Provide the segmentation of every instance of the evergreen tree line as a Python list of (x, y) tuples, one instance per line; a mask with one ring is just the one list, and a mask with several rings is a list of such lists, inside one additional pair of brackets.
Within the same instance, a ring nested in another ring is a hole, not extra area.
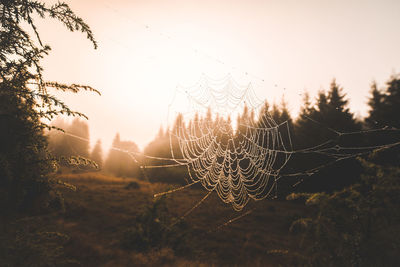
[(48, 135), (48, 147), (50, 152), (59, 159), (82, 158), (90, 160), (93, 164), (89, 165), (85, 164), (84, 165), (76, 164), (72, 165), (68, 160), (60, 160), (62, 166), (58, 172), (101, 171), (121, 177), (140, 177), (139, 162), (136, 161), (137, 154), (129, 155), (129, 152), (138, 153), (140, 148), (133, 142), (121, 140), (118, 132), (113, 141), (112, 146), (106, 156), (103, 153), (101, 140), (97, 140), (92, 150), (90, 148), (89, 126), (86, 122), (77, 118), (69, 123), (58, 117), (51, 125), (64, 130), (62, 131), (51, 131)]
[[(94, 161), (98, 166), (99, 170), (121, 177), (144, 177), (138, 166), (155, 166), (176, 164), (171, 158), (183, 158), (175, 134), (179, 131), (182, 136), (188, 136), (189, 132), (200, 137), (202, 129), (212, 129), (214, 135), (220, 136), (219, 142), (223, 145), (227, 145), (228, 135), (214, 132), (223, 129), (234, 137), (235, 142), (240, 142), (243, 138), (241, 134), (248, 130), (245, 125), (251, 124), (257, 127), (266, 127), (265, 116), (270, 117), (278, 125), (283, 128), (279, 130), (285, 146), (277, 148), (296, 151), (309, 148), (322, 149), (335, 146), (346, 147), (358, 147), (389, 144), (398, 141), (399, 134), (392, 130), (398, 127), (399, 116), (396, 112), (399, 99), (399, 80), (397, 76), (393, 76), (387, 83), (385, 88), (379, 90), (376, 82), (371, 85), (371, 95), (368, 103), (370, 108), (369, 114), (364, 120), (356, 119), (348, 107), (349, 102), (343, 89), (333, 80), (328, 91), (320, 91), (314, 102), (306, 92), (298, 118), (293, 119), (284, 100), (279, 105), (275, 104), (270, 105), (266, 100), (258, 115), (246, 105), (237, 119), (237, 128), (233, 129), (231, 118), (224, 118), (217, 113), (214, 119), (210, 108), (203, 117), (196, 113), (192, 120), (185, 122), (182, 115), (178, 115), (172, 128), (165, 131), (161, 128), (153, 141), (145, 147), (143, 154), (151, 157), (140, 157), (136, 154), (130, 154), (126, 152), (138, 153), (139, 149), (133, 141), (122, 141), (117, 133), (106, 158), (102, 152), (101, 142), (99, 139), (91, 152), (89, 149), (89, 129), (87, 123), (77, 118), (69, 124), (59, 118), (52, 125), (64, 129), (68, 133), (82, 138), (80, 139), (60, 132), (52, 131), (49, 136), (49, 149), (54, 155), (61, 157), (82, 156)], [(291, 159), (282, 171), (283, 178), (279, 184), (281, 197), (295, 190), (313, 192), (325, 191), (329, 192), (343, 188), (358, 181), (362, 167), (355, 158), (351, 158), (331, 164), (335, 159), (322, 153), (294, 153)], [(154, 181), (183, 184), (189, 182), (186, 166), (146, 169), (145, 171), (150, 181)], [(392, 148), (380, 156), (376, 161), (381, 164), (395, 164), (399, 159), (398, 149)], [(285, 174), (304, 173), (322, 166), (317, 172), (310, 172), (309, 175), (290, 176), (285, 177)], [(366, 130), (387, 128), (386, 130), (363, 134)], [(359, 153), (356, 149), (337, 152), (339, 153)], [(276, 165), (282, 164), (283, 159), (277, 158)], [(341, 133), (353, 133), (342, 137)], [(89, 170), (84, 165), (80, 170)]]
[[(280, 130), (283, 140), (286, 144), (285, 149), (296, 151), (312, 148), (322, 150), (327, 148), (344, 147), (353, 149), (341, 149), (337, 151), (338, 155), (355, 155), (360, 147), (384, 145), (399, 142), (400, 134), (395, 129), (399, 128), (400, 114), (397, 110), (400, 102), (400, 80), (398, 76), (392, 76), (386, 84), (386, 88), (379, 89), (374, 82), (371, 87), (371, 95), (368, 103), (370, 108), (368, 116), (363, 119), (357, 119), (348, 106), (349, 102), (343, 89), (333, 79), (328, 91), (320, 91), (314, 102), (306, 92), (298, 118), (293, 119), (283, 99), (280, 105), (267, 103), (266, 101), (258, 116), (246, 106), (237, 119), (237, 129), (231, 129), (235, 139), (239, 139), (244, 121), (262, 125), (263, 114), (268, 113), (276, 123), (289, 128), (289, 135), (285, 128)], [(331, 192), (355, 183), (359, 180), (362, 167), (354, 157), (335, 162), (335, 158), (322, 153), (294, 153), (291, 159), (281, 173), (284, 177), (279, 184), (282, 197), (293, 190), (313, 192), (318, 192), (322, 191)], [(179, 147), (176, 138), (170, 135), (180, 129), (193, 130), (193, 125), (212, 128), (214, 124), (222, 125), (224, 119), (217, 115), (214, 121), (211, 117), (211, 110), (203, 118), (196, 114), (191, 121), (184, 122), (182, 116), (178, 115), (172, 128), (165, 131), (161, 128), (155, 139), (144, 149), (144, 154), (155, 157), (166, 158), (172, 158), (172, 149), (175, 158), (180, 158)], [(184, 167), (147, 170), (151, 179), (159, 181), (186, 183), (188, 176)], [(400, 152), (396, 146), (381, 154), (380, 158), (375, 160), (381, 164), (392, 165), (398, 164)], [(155, 165), (172, 164), (172, 161), (152, 159), (147, 159), (146, 165)], [(315, 168), (319, 170), (310, 172), (309, 175), (289, 176), (285, 177), (285, 174), (304, 173)], [(231, 125), (229, 117), (225, 125)], [(375, 132), (368, 130), (383, 129)], [(291, 141), (292, 147), (287, 144)]]

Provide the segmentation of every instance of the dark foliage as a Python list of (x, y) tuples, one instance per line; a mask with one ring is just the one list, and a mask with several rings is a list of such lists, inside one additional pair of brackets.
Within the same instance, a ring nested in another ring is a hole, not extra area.
[[(338, 86), (334, 79), (330, 86), (330, 90), (326, 93), (322, 91), (319, 94), (315, 105), (311, 105), (308, 94), (305, 95), (304, 104), (295, 123), (293, 139), (293, 145), (295, 150), (315, 148), (316, 149), (339, 146), (344, 147), (360, 145), (360, 135), (341, 135), (340, 133), (356, 132), (361, 130), (361, 123), (356, 121), (353, 115), (347, 107), (348, 103), (342, 88)], [(322, 153), (299, 153), (294, 155), (289, 163), (288, 167), (285, 171), (305, 172), (317, 168), (318, 172), (310, 171), (310, 177), (300, 177), (306, 180), (298, 186), (297, 190), (301, 192), (319, 192), (321, 191), (330, 192), (341, 189), (356, 182), (359, 178), (361, 168), (358, 162), (353, 159), (337, 162), (331, 165), (335, 159)], [(296, 180), (292, 179), (292, 185)], [(347, 153), (351, 151), (344, 151)]]
[(322, 91), (319, 94), (315, 105), (311, 105), (308, 95), (305, 97), (303, 107), (296, 122), (295, 131), (296, 132), (294, 145), (296, 149), (309, 148), (323, 143), (332, 139), (338, 140), (338, 136), (336, 132), (352, 132), (361, 130), (361, 123), (357, 122), (347, 106), (348, 106), (348, 101), (343, 93), (343, 89), (338, 86), (335, 80), (333, 80), (330, 86), (330, 90), (326, 93)]
[(178, 255), (188, 251), (189, 247), (188, 244), (190, 233), (189, 227), (182, 219), (176, 222), (177, 218), (173, 218), (168, 210), (165, 198), (160, 198), (153, 201), (153, 203), (147, 207), (145, 209), (142, 213), (138, 215), (132, 227), (125, 232), (121, 244), (124, 248), (139, 251), (146, 251), (150, 249), (160, 249), (164, 247), (172, 248)]
[[(395, 75), (390, 78), (386, 85), (386, 88), (382, 90), (378, 89), (376, 83), (372, 83), (371, 95), (368, 103), (370, 107), (369, 115), (365, 120), (366, 124), (369, 129), (385, 129), (381, 131), (369, 136), (369, 140), (374, 144), (383, 145), (399, 142), (400, 137), (400, 133), (398, 130), (400, 127), (400, 82), (399, 75)], [(400, 161), (400, 146), (398, 146), (388, 149), (380, 153), (380, 157), (374, 160), (384, 165), (398, 165)]]
[[(305, 204), (317, 206), (316, 212), (312, 217), (296, 220), (291, 227), (292, 231), (305, 232), (305, 238), (311, 240), (311, 246), (305, 248), (309, 256), (308, 263), (312, 266), (396, 266), (400, 260), (398, 249), (400, 245), (400, 197), (399, 193), (400, 187), (400, 170), (396, 168), (385, 168), (366, 161), (361, 160), (365, 171), (360, 182), (335, 193), (329, 194), (323, 193), (309, 194)], [(295, 198), (300, 195), (293, 194), (290, 198)]]
[[(66, 105), (48, 92), (49, 87), (65, 91), (77, 92), (82, 89), (98, 92), (91, 87), (73, 84), (69, 85), (44, 81), (40, 61), (50, 50), (49, 46), (43, 45), (33, 19), (34, 14), (44, 18), (48, 16), (60, 21), (71, 31), (79, 30), (87, 34), (88, 39), (97, 45), (89, 28), (81, 18), (77, 17), (65, 3), (58, 3), (52, 6), (37, 1), (23, 0), (14, 0), (12, 1), (0, 1), (0, 141), (0, 206), (2, 210), (2, 215), (19, 210), (35, 210), (45, 208), (49, 203), (46, 199), (48, 198), (52, 183), (58, 183), (50, 180), (49, 174), (54, 170), (56, 163), (47, 150), (47, 142), (43, 134), (43, 130), (53, 128), (44, 122), (44, 118), (50, 120), (56, 115), (63, 114), (78, 116), (85, 116), (80, 113), (69, 109)], [(29, 25), (37, 37), (32, 39), (22, 25)]]
[(399, 74), (391, 77), (387, 83), (387, 87), (383, 90), (378, 90), (376, 83), (372, 84), (371, 92), (371, 96), (368, 103), (370, 107), (369, 115), (366, 119), (366, 123), (368, 124), (370, 128), (376, 128), (391, 127), (400, 128), (400, 79)]
[(80, 263), (68, 257), (65, 252), (65, 247), (68, 242), (70, 237), (57, 231), (47, 223), (49, 218), (44, 217), (29, 217), (15, 221), (6, 225), (0, 224), (0, 266), (80, 266)]

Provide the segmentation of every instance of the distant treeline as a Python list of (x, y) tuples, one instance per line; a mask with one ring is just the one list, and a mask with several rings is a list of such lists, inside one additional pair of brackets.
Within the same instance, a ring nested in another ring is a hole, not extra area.
[[(356, 154), (360, 147), (384, 145), (399, 141), (400, 134), (391, 128), (400, 128), (400, 80), (398, 76), (392, 76), (383, 89), (379, 89), (375, 82), (371, 87), (371, 93), (368, 104), (370, 108), (368, 116), (363, 119), (355, 117), (348, 107), (349, 102), (343, 89), (333, 80), (328, 91), (320, 91), (313, 102), (308, 93), (304, 94), (303, 104), (297, 119), (292, 117), (284, 100), (279, 104), (269, 104), (266, 100), (258, 115), (246, 106), (238, 116), (236, 129), (232, 129), (231, 118), (223, 118), (216, 114), (212, 115), (212, 109), (203, 117), (196, 114), (192, 120), (184, 122), (182, 115), (178, 115), (170, 129), (160, 129), (154, 140), (145, 147), (143, 154), (150, 157), (138, 157), (139, 149), (133, 141), (120, 141), (120, 135), (116, 134), (111, 148), (105, 158), (102, 153), (101, 143), (99, 139), (91, 152), (89, 148), (89, 129), (87, 123), (78, 119), (74, 120), (69, 124), (59, 119), (52, 123), (58, 127), (63, 128), (67, 133), (82, 137), (81, 139), (53, 131), (49, 138), (49, 149), (57, 156), (69, 156), (80, 155), (88, 158), (96, 162), (101, 170), (117, 176), (134, 177), (143, 177), (144, 173), (140, 171), (139, 166), (157, 166), (174, 164), (174, 161), (169, 159), (182, 157), (176, 136), (170, 134), (182, 130), (187, 130), (195, 124), (210, 128), (222, 123), (229, 126), (238, 140), (245, 121), (251, 121), (256, 125), (262, 125), (266, 114), (272, 118), (278, 126), (284, 123), (290, 132), (282, 131), (282, 138), (292, 146), (287, 145), (285, 149), (296, 151), (309, 148), (314, 148), (328, 142), (330, 146), (355, 148), (337, 152), (341, 153)], [(338, 190), (358, 181), (361, 167), (358, 161), (352, 158), (330, 164), (334, 159), (321, 153), (295, 153), (281, 173), (284, 177), (279, 184), (282, 196), (294, 190), (318, 192)], [(167, 168), (149, 168), (145, 170), (145, 175), (152, 181), (172, 183), (187, 183), (189, 179), (186, 166)], [(386, 152), (378, 159), (380, 164), (395, 164), (400, 161), (398, 149), (392, 148)], [(285, 177), (285, 174), (304, 173), (319, 166), (325, 166), (316, 172), (310, 172), (310, 177), (302, 175)], [(367, 129), (381, 129), (386, 127), (387, 131), (381, 131), (365, 133)], [(341, 133), (353, 133), (346, 135), (341, 135)], [(292, 187), (300, 181), (299, 186)]]
[[(96, 164), (96, 169), (100, 171), (104, 171), (117, 176), (124, 177), (136, 177), (140, 176), (138, 162), (134, 160), (134, 157), (130, 156), (128, 152), (139, 153), (139, 148), (133, 141), (122, 141), (118, 133), (113, 140), (112, 147), (104, 158), (102, 147), (101, 140), (98, 140), (92, 150), (90, 150), (89, 127), (86, 122), (77, 118), (70, 123), (60, 119), (55, 120), (51, 125), (62, 129), (65, 131), (51, 131), (48, 136), (49, 148), (53, 155), (59, 158), (80, 157), (86, 158)], [(61, 161), (62, 165), (60, 171), (85, 171), (89, 170), (93, 171), (94, 164), (79, 166), (72, 166), (66, 161)]]

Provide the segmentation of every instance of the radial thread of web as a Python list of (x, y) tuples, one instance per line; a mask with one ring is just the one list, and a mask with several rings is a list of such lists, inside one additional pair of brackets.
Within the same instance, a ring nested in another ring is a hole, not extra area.
[[(288, 150), (291, 143), (290, 134), (282, 135), (283, 132), (288, 133), (287, 122), (278, 125), (267, 111), (263, 112), (260, 109), (262, 102), (257, 99), (250, 85), (244, 87), (238, 85), (229, 77), (219, 81), (213, 81), (204, 76), (196, 86), (184, 88), (183, 94), (189, 104), (189, 109), (185, 112), (177, 112), (174, 126), (170, 132), (170, 139), (171, 153), (177, 162), (185, 161), (190, 179), (194, 183), (200, 182), (207, 191), (215, 191), (223, 202), (231, 204), (235, 210), (242, 210), (250, 199), (260, 200), (272, 195), (281, 170), (289, 160), (291, 154)], [(231, 119), (235, 114), (238, 118), (235, 127)], [(258, 119), (254, 114), (258, 112)]]

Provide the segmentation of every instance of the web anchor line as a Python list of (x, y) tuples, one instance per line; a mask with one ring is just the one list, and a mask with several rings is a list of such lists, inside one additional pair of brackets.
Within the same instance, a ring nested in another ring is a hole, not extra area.
[(253, 208), (249, 210), (231, 219), (230, 219), (224, 223), (218, 226), (214, 229), (208, 231), (208, 233), (210, 233), (218, 231), (222, 228), (227, 226), (236, 221), (254, 212), (256, 208)]
[(178, 191), (183, 190), (187, 188), (192, 186), (192, 185), (196, 184), (201, 181), (198, 180), (198, 181), (193, 182), (189, 184), (182, 186), (178, 188), (173, 189), (165, 192), (161, 192), (153, 195), (154, 198), (160, 197), (165, 195), (173, 193)]
[(175, 225), (181, 221), (187, 216), (190, 214), (197, 208), (209, 197), (212, 192), (213, 191), (210, 191), (201, 199), (191, 208), (187, 211), (178, 219), (169, 227), (171, 227)]

